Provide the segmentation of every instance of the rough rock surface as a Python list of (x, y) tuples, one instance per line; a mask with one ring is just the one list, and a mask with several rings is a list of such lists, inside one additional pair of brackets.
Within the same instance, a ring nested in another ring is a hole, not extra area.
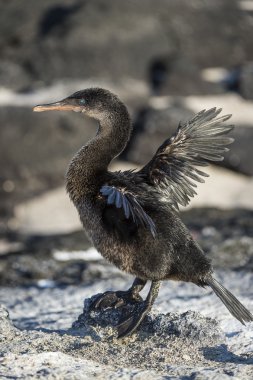
[(202, 82), (199, 73), (199, 67), (232, 65), (242, 61), (252, 59), (251, 36), (252, 27), (247, 15), (240, 10), (236, 0), (214, 0), (210, 3), (197, 0), (174, 0), (170, 1), (158, 0), (154, 3), (152, 0), (119, 2), (114, 0), (103, 0), (89, 1), (71, 0), (34, 2), (29, 0), (21, 4), (19, 0), (13, 0), (10, 2), (2, 1), (0, 20), (1, 29), (0, 38), (2, 61), (0, 67), (0, 77), (2, 85), (19, 90), (25, 91), (35, 85), (40, 86), (42, 82), (47, 83), (59, 78), (80, 78), (96, 76), (112, 78), (116, 81), (125, 76), (145, 79), (149, 66), (156, 60), (161, 60), (168, 65), (169, 76), (168, 89), (170, 93), (181, 91), (188, 93), (211, 91), (211, 86)]
[[(101, 280), (86, 286), (70, 286), (63, 288), (55, 287), (42, 289), (37, 287), (10, 289), (12, 288), (0, 288), (0, 298), (5, 307), (0, 308), (1, 330), (0, 351), (1, 355), (0, 368), (1, 378), (13, 377), (22, 379), (65, 378), (75, 379), (104, 378), (115, 379), (119, 378), (154, 379), (183, 379), (187, 377), (196, 379), (235, 378), (251, 379), (253, 374), (252, 325), (243, 326), (231, 317), (219, 300), (210, 292), (189, 284), (172, 282), (164, 284), (153, 310), (143, 322), (139, 332), (131, 337), (117, 340), (114, 326), (121, 314), (130, 310), (95, 312), (89, 309), (90, 302), (89, 295), (109, 289), (124, 289), (128, 287), (131, 279), (127, 277), (108, 280)], [(216, 276), (251, 309), (253, 308), (252, 297), (252, 273), (238, 272), (218, 272)], [(86, 298), (83, 313), (81, 307), (84, 296)], [(10, 310), (10, 321), (6, 307)]]

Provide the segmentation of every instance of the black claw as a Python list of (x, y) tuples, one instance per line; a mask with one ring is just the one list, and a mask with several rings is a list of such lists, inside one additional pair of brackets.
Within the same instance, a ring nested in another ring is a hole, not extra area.
[(139, 295), (141, 294), (135, 294), (133, 295), (132, 296), (132, 300), (131, 298), (132, 302), (133, 302), (133, 301), (137, 303), (139, 303), (143, 302), (143, 298)]
[(118, 300), (114, 305), (114, 309), (118, 308), (125, 305), (125, 301), (122, 299), (118, 299)]
[(91, 309), (104, 309), (112, 307), (118, 300), (118, 299), (116, 296), (115, 292), (111, 292), (109, 291), (102, 294), (95, 299), (91, 306)]

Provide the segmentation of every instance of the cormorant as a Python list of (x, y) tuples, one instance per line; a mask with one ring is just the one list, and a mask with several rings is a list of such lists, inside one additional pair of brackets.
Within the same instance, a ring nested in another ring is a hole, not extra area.
[[(233, 142), (232, 138), (226, 136), (234, 126), (224, 124), (232, 115), (220, 116), (221, 109), (214, 108), (200, 112), (187, 122), (180, 123), (175, 134), (161, 145), (152, 159), (140, 171), (109, 172), (108, 166), (112, 160), (122, 152), (128, 142), (132, 129), (129, 115), (126, 107), (117, 96), (104, 89), (92, 88), (77, 92), (58, 102), (35, 106), (34, 111), (60, 110), (81, 112), (98, 121), (98, 130), (96, 136), (79, 150), (71, 161), (66, 174), (66, 186), (70, 197), (77, 209), (82, 223), (89, 238), (100, 253), (108, 260), (122, 270), (137, 277), (127, 291), (110, 291), (98, 296), (94, 302), (93, 308), (119, 307), (129, 302), (135, 302), (135, 311), (126, 317), (118, 326), (118, 336), (123, 337), (133, 333), (150, 310), (158, 294), (161, 280), (177, 280), (191, 282), (201, 287), (210, 286), (234, 317), (242, 323), (253, 321), (253, 316), (237, 299), (214, 278), (210, 259), (206, 257), (199, 245), (193, 239), (188, 230), (179, 217), (177, 211), (179, 205), (186, 206), (195, 194), (196, 182), (203, 182), (207, 174), (196, 167), (208, 165), (207, 161), (219, 161), (223, 159), (222, 154), (228, 150), (225, 146)], [(152, 283), (147, 297), (144, 301), (139, 294), (149, 279)]]

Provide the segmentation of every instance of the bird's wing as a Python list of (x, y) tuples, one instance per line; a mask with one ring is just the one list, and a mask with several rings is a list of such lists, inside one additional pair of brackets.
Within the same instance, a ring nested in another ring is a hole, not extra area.
[(207, 166), (209, 161), (219, 161), (223, 160), (223, 153), (229, 150), (224, 146), (233, 142), (233, 138), (224, 136), (233, 129), (233, 125), (223, 125), (232, 115), (218, 116), (222, 110), (214, 108), (208, 110), (204, 110), (195, 115), (191, 120), (183, 124), (180, 123), (176, 132), (172, 137), (168, 139), (160, 146), (152, 160), (137, 173), (143, 176), (146, 182), (156, 187), (162, 195), (168, 197), (173, 207), (178, 209), (178, 205), (186, 206), (190, 201), (190, 197), (193, 197), (196, 193), (194, 189), (197, 186), (195, 182), (205, 182), (202, 177), (209, 177), (206, 173), (197, 169), (198, 166)]
[[(156, 232), (155, 224), (149, 215), (145, 212), (143, 208), (134, 195), (134, 194), (128, 191), (124, 188), (108, 185), (103, 185), (100, 190), (100, 192), (106, 199), (107, 205), (111, 206), (115, 206), (115, 208), (123, 210), (124, 218), (130, 220), (137, 226), (142, 226), (149, 230), (155, 238)], [(119, 219), (120, 222), (120, 216)]]

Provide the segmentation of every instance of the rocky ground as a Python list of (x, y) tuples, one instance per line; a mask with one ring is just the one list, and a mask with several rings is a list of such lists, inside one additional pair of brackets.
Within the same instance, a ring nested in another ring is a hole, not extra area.
[[(253, 331), (251, 325), (243, 326), (231, 317), (219, 300), (209, 289), (204, 290), (194, 285), (174, 282), (164, 283), (152, 312), (144, 321), (138, 333), (130, 338), (117, 340), (115, 325), (120, 318), (131, 310), (131, 306), (123, 308), (119, 311), (93, 312), (90, 308), (90, 297), (106, 290), (125, 289), (131, 284), (132, 278), (122, 273), (104, 261), (94, 249), (82, 250), (89, 243), (85, 241), (84, 233), (80, 231), (66, 234), (37, 236), (17, 235), (5, 243), (5, 253), (1, 257), (1, 280), (0, 297), (2, 305), (0, 316), (1, 342), (0, 346), (1, 356), (0, 378), (40, 379), (47, 378), (66, 379), (115, 378), (132, 379), (183, 379), (187, 378), (200, 379), (230, 378), (241, 379), (251, 379), (253, 375)], [(182, 217), (194, 236), (213, 260), (217, 278), (239, 298), (249, 309), (253, 310), (252, 275), (253, 255), (252, 245), (253, 227), (252, 211), (238, 210), (223, 211), (211, 208), (205, 209), (197, 208), (183, 213)]]
[[(152, 313), (146, 318), (137, 334), (130, 338), (117, 340), (115, 325), (121, 315), (130, 311), (126, 308), (119, 312), (109, 310), (103, 313), (90, 311), (89, 307), (90, 299), (86, 299), (83, 313), (82, 308), (83, 299), (106, 289), (123, 289), (129, 285), (130, 278), (120, 276), (110, 280), (99, 280), (87, 286), (69, 286), (65, 288), (44, 288), (34, 287), (13, 289), (1, 288), (1, 299), (5, 306), (1, 310), (1, 351), (2, 355), (0, 373), (2, 378), (40, 379), (44, 378), (71, 379), (109, 378), (140, 379), (150, 378), (161, 379), (173, 378), (178, 379), (192, 378), (203, 379), (223, 378), (251, 379), (253, 374), (253, 365), (252, 326), (242, 326), (230, 316), (215, 296), (208, 290), (200, 289), (192, 285), (171, 283), (163, 285), (160, 295)], [(218, 271), (217, 276), (227, 286), (250, 308), (253, 309), (252, 296), (252, 273), (242, 272), (227, 273)], [(10, 321), (7, 309), (10, 313)]]
[(95, 77), (112, 79), (116, 82), (125, 77), (137, 79), (146, 79), (150, 68), (161, 61), (166, 68), (166, 79), (165, 88), (174, 94), (182, 93), (186, 94), (220, 92), (220, 86), (204, 83), (199, 75), (199, 68), (214, 66), (232, 66), (244, 61), (253, 59), (250, 36), (252, 31), (251, 14), (240, 6), (241, 1), (231, 0), (214, 0), (210, 3), (202, 3), (197, 0), (173, 0), (169, 2), (165, 0), (146, 0), (122, 2), (115, 0), (100, 0), (83, 2), (79, 0), (46, 0), (35, 4), (33, 0), (27, 0), (25, 5), (18, 0), (9, 2), (2, 2), (0, 19), (1, 29), (0, 43), (2, 58), (0, 65), (0, 79), (3, 86), (25, 93), (30, 90), (63, 78), (77, 79)]

